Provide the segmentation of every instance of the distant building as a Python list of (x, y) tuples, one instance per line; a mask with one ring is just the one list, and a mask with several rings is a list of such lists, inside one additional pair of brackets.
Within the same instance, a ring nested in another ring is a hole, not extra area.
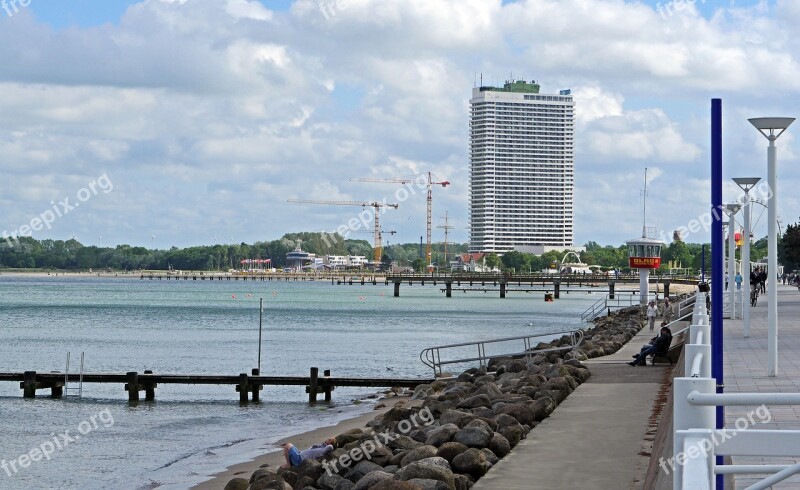
[(473, 272), (496, 272), (499, 270), (489, 268), (485, 263), (485, 253), (468, 253), (458, 255), (454, 260), (450, 262), (450, 267), (452, 271)]
[(342, 270), (350, 268), (359, 269), (366, 267), (368, 262), (365, 256), (340, 256), (330, 255), (325, 258), (325, 266), (331, 269), (337, 270)]
[(518, 80), (506, 82), (502, 88), (485, 86), (473, 88), (471, 101), (470, 137), (470, 252), (504, 253), (520, 246), (539, 246), (572, 248), (573, 237), (574, 149), (574, 103), (570, 90), (562, 90), (559, 95), (539, 94), (539, 84)]
[(295, 250), (286, 254), (286, 263), (288, 267), (294, 270), (299, 271), (309, 265), (316, 266), (316, 255), (308, 252), (302, 251), (300, 245), (298, 245)]

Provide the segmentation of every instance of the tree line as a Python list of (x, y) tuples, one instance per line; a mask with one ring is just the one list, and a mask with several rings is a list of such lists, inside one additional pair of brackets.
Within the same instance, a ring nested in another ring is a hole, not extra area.
[[(303, 250), (318, 255), (349, 255), (364, 256), (371, 260), (374, 250), (368, 241), (345, 239), (338, 234), (332, 235), (320, 233), (290, 233), (276, 240), (260, 242), (153, 250), (142, 246), (120, 245), (113, 247), (85, 246), (76, 240), (37, 240), (31, 237), (22, 237), (0, 241), (0, 269), (86, 270), (90, 269), (123, 271), (128, 270), (198, 270), (221, 271), (240, 268), (243, 259), (271, 259), (273, 267), (282, 268), (286, 265), (286, 255), (300, 244)], [(490, 253), (484, 257), (486, 267), (517, 272), (539, 271), (557, 266), (564, 254), (559, 252), (549, 252), (540, 256), (515, 251), (499, 256)], [(705, 257), (705, 269), (710, 271), (711, 245), (674, 241), (662, 249), (662, 271), (671, 265), (696, 271), (703, 269), (703, 257)], [(628, 270), (628, 252), (626, 246), (601, 245), (590, 240), (579, 255), (582, 262), (606, 269)], [(416, 243), (386, 245), (382, 251), (382, 262), (423, 271), (425, 265), (423, 245)], [(800, 222), (788, 226), (779, 244), (779, 259), (789, 271), (800, 268)], [(445, 245), (433, 244), (432, 259), (434, 265), (444, 268), (455, 255), (468, 252), (468, 244), (448, 244), (445, 257)], [(767, 256), (767, 239), (763, 238), (754, 242), (751, 247), (751, 260), (756, 261)]]

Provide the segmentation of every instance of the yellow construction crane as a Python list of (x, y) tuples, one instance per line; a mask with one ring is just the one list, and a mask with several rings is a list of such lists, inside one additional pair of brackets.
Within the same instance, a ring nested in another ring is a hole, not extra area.
[[(428, 267), (432, 267), (432, 246), (431, 242), (432, 214), (432, 189), (433, 185), (440, 185), (443, 187), (450, 185), (450, 181), (434, 181), (431, 171), (424, 174), (418, 174), (417, 176), (427, 176), (427, 213), (426, 228), (427, 234), (426, 255), (425, 259)], [(356, 182), (382, 183), (409, 184), (415, 183), (417, 179), (405, 178), (389, 178), (385, 179), (379, 178), (355, 178), (350, 180)]]
[(345, 201), (311, 200), (290, 199), (286, 201), (295, 204), (313, 204), (330, 205), (351, 206), (370, 207), (374, 208), (374, 261), (376, 265), (380, 264), (382, 253), (381, 237), (380, 218), (380, 208), (387, 207), (397, 209), (400, 205), (379, 202)]

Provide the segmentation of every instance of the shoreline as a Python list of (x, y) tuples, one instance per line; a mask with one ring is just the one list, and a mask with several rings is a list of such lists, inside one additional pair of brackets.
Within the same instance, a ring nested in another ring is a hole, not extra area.
[(287, 436), (269, 443), (275, 449), (251, 460), (231, 465), (224, 470), (215, 474), (208, 480), (190, 487), (194, 490), (222, 490), (232, 478), (242, 478), (249, 479), (251, 474), (263, 465), (267, 464), (274, 467), (278, 467), (285, 462), (280, 445), (289, 442), (301, 448), (307, 447), (355, 428), (364, 428), (368, 422), (399, 404), (406, 406), (414, 406), (422, 402), (417, 400), (412, 400), (410, 395), (379, 398), (376, 406), (383, 404), (384, 406), (354, 417), (347, 418), (334, 425), (320, 427), (304, 432)]

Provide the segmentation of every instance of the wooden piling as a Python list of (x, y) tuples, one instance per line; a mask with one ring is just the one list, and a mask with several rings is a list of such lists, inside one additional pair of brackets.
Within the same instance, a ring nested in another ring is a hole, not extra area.
[(506, 296), (506, 284), (505, 282), (501, 282), (500, 285), (500, 298), (505, 298)]
[(452, 296), (452, 282), (446, 282), (446, 296), (447, 298), (451, 298)]
[[(145, 397), (146, 401), (155, 401), (155, 390), (156, 384), (151, 382), (144, 385), (145, 390)], [(145, 370), (143, 374), (153, 374), (153, 370)]]
[[(327, 402), (331, 402), (332, 400), (332, 387), (330, 383), (326, 383), (324, 387), (325, 395), (325, 401)], [(325, 378), (330, 378), (331, 374), (331, 370), (325, 370), (323, 374)]]
[(23, 389), (23, 398), (35, 398), (36, 392), (36, 371), (25, 371), (23, 374), (23, 380), (21, 384)]
[(398, 281), (396, 282), (394, 282), (394, 297), (399, 297), (400, 295), (400, 282)]
[[(260, 395), (259, 391), (261, 390), (262, 386), (260, 385), (253, 385), (252, 388), (252, 401), (255, 402), (259, 402), (259, 395)], [(253, 376), (259, 376), (261, 371), (257, 368), (253, 368), (251, 372)]]
[(609, 281), (609, 294), (608, 298), (613, 300), (614, 298), (615, 300), (615, 282), (613, 281)]
[(554, 299), (559, 299), (560, 297), (560, 291), (561, 281), (559, 280), (555, 280), (553, 281), (554, 289)]
[(240, 373), (239, 378), (239, 383), (237, 387), (239, 392), (240, 399), (240, 403), (248, 403), (248, 392), (249, 386), (248, 375), (245, 373)]
[(128, 392), (129, 402), (139, 402), (139, 393), (138, 372), (126, 372), (126, 381), (125, 388)]
[(310, 383), (308, 388), (309, 398), (309, 404), (315, 404), (317, 395), (318, 385), (318, 371), (319, 371), (317, 367), (310, 367)]

